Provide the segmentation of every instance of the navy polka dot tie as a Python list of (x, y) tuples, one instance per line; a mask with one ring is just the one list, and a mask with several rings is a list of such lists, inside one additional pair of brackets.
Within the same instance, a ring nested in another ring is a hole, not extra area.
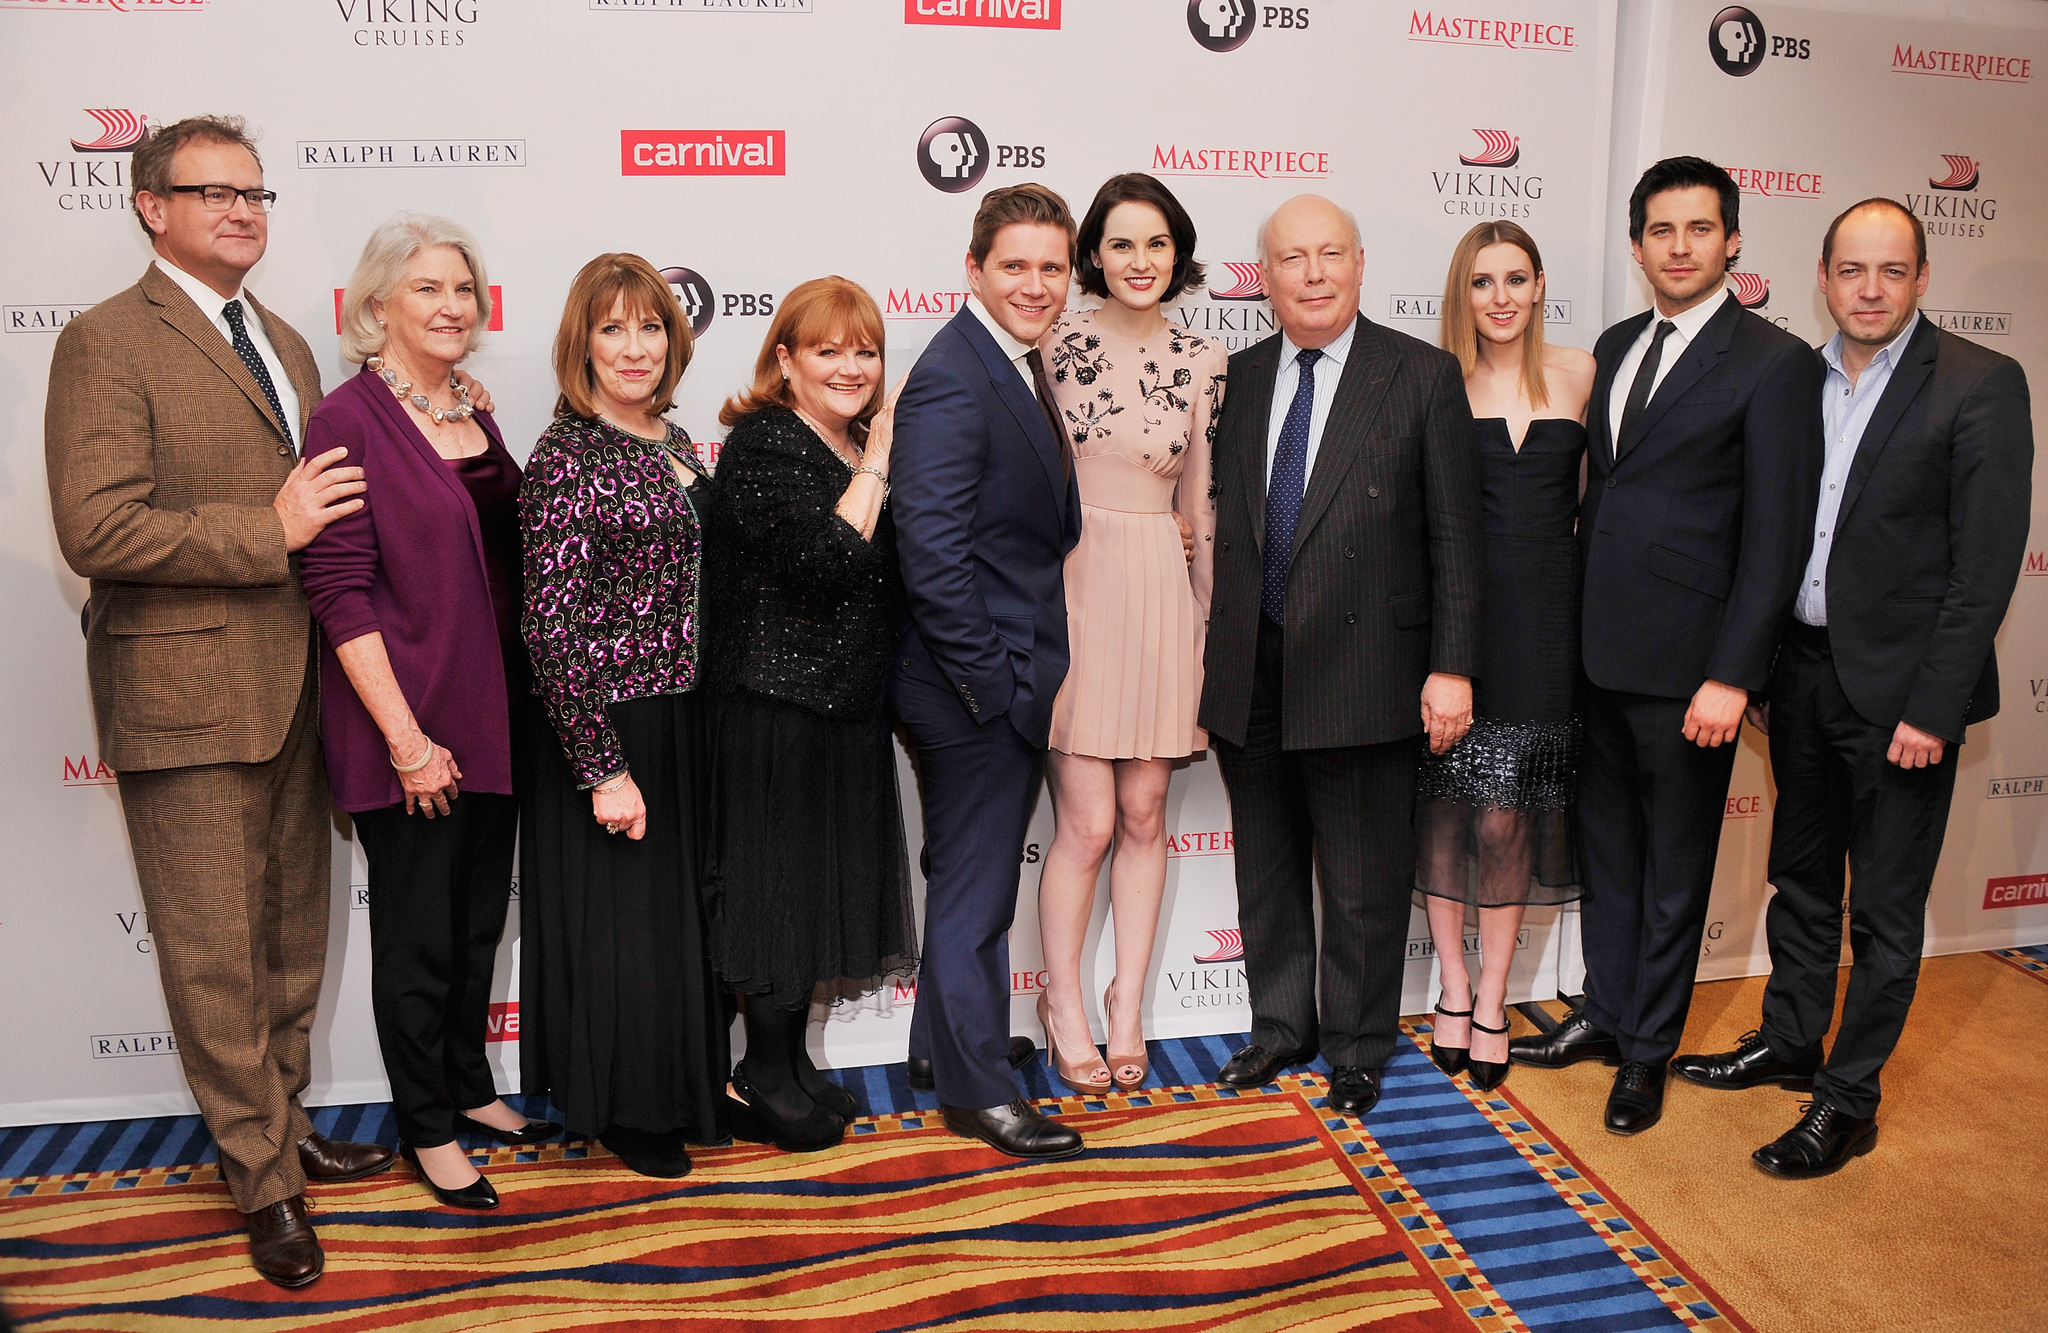
[(239, 357), (248, 369), (269, 403), (289, 442), (293, 441), (292, 433), (270, 373), (248, 332), (240, 300), (230, 300), (224, 306), (223, 313), (232, 331), (232, 345)]
[(1284, 599), (1292, 544), (1304, 496), (1307, 471), (1306, 458), (1315, 389), (1313, 365), (1324, 354), (1318, 349), (1302, 349), (1296, 358), (1299, 369), (1298, 384), (1281, 429), (1271, 471), (1267, 494), (1261, 607), (1265, 617), (1284, 627)]

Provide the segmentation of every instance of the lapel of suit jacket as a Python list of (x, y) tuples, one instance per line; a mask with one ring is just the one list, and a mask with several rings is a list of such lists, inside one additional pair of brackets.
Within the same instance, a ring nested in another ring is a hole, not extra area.
[(269, 400), (226, 338), (176, 283), (153, 265), (145, 271), (142, 283), (144, 294), (158, 306), (165, 322), (181, 333), (212, 360), (242, 391), (282, 440), (286, 429), (270, 405)]
[(1306, 537), (1328, 507), (1336, 491), (1359, 452), (1400, 363), (1400, 356), (1378, 327), (1361, 315), (1356, 319), (1353, 341), (1318, 445), (1314, 469), (1309, 478), (1294, 533), (1290, 559), (1298, 553)]
[(1225, 401), (1225, 415), (1240, 410), (1234, 405), (1241, 402), (1245, 425), (1236, 435), (1242, 446), (1232, 461), (1235, 471), (1231, 489), (1248, 507), (1254, 542), (1263, 553), (1266, 498), (1266, 448), (1281, 339), (1277, 334), (1241, 354), (1241, 364), (1230, 372), (1230, 392)]
[(1701, 328), (1700, 335), (1689, 343), (1683, 356), (1657, 387), (1636, 426), (1636, 434), (1630, 448), (1630, 453), (1683, 395), (1704, 376), (1728, 350), (1737, 322), (1745, 312), (1731, 291), (1724, 296), (1721, 309)]
[(1646, 311), (1622, 323), (1615, 335), (1618, 342), (1617, 354), (1611, 364), (1597, 364), (1595, 381), (1590, 402), (1594, 446), (1603, 451), (1610, 468), (1615, 460), (1614, 424), (1608, 412), (1613, 383), (1621, 362), (1652, 316), (1653, 311)]
[(302, 358), (296, 354), (296, 337), (289, 339), (280, 336), (280, 331), (291, 331), (286, 323), (259, 303), (245, 287), (244, 298), (257, 315), (294, 389), (298, 402), (297, 437), (302, 446), (310, 417), (321, 397), (318, 368), (309, 358)]
[(982, 361), (997, 395), (1018, 425), (1043, 466), (1064, 524), (1068, 513), (1068, 498), (1072, 483), (1061, 464), (1057, 440), (1034, 391), (1026, 385), (1019, 369), (1008, 359), (972, 310), (963, 309), (954, 321)]
[(1934, 370), (1938, 349), (1938, 330), (1925, 316), (1901, 355), (1860, 439), (1845, 485), (1837, 520), (1837, 529), (1853, 508), (1898, 423)]

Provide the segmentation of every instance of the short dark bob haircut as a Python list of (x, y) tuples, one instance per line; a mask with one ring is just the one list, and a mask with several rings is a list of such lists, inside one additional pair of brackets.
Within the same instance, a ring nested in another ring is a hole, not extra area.
[(1724, 231), (1730, 234), (1739, 233), (1740, 192), (1732, 178), (1721, 166), (1702, 158), (1687, 155), (1659, 160), (1645, 171), (1632, 192), (1629, 201), (1629, 235), (1632, 242), (1640, 245), (1646, 226), (1647, 202), (1655, 195), (1669, 191), (1701, 187), (1710, 188), (1717, 192)]
[(1110, 178), (1098, 191), (1079, 228), (1077, 277), (1081, 292), (1107, 299), (1109, 294), (1104, 274), (1096, 258), (1110, 210), (1122, 203), (1142, 203), (1157, 208), (1166, 221), (1175, 250), (1174, 268), (1161, 302), (1173, 300), (1186, 290), (1202, 286), (1206, 270), (1195, 258), (1197, 238), (1193, 221), (1174, 195), (1156, 178), (1146, 173), (1126, 173)]

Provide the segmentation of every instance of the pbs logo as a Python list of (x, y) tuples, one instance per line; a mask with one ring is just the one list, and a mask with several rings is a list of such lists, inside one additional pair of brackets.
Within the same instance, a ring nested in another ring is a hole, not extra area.
[(933, 122), (922, 132), (917, 149), (918, 167), (925, 180), (936, 189), (951, 193), (965, 192), (979, 183), (988, 170), (991, 154), (988, 138), (976, 124), (962, 117), (945, 117)]
[(1729, 6), (1719, 11), (1709, 25), (1709, 53), (1724, 74), (1739, 77), (1753, 73), (1762, 64), (1767, 36), (1761, 21), (1753, 11), (1741, 6)]
[(1221, 53), (1235, 50), (1248, 40), (1257, 23), (1257, 12), (1252, 0), (1191, 0), (1186, 9), (1188, 26), (1196, 41), (1208, 50)]
[(694, 270), (684, 267), (671, 267), (660, 270), (661, 275), (675, 294), (692, 329), (693, 336), (702, 338), (716, 315), (717, 297), (707, 280)]

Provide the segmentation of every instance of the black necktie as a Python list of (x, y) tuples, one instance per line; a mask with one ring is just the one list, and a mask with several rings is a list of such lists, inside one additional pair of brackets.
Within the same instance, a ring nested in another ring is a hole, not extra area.
[(1055, 401), (1039, 348), (1034, 346), (1027, 351), (1025, 358), (1036, 388), (1036, 396), (1055, 438), (1065, 475), (1071, 475), (1072, 469), (1071, 447)]
[(1262, 566), (1261, 605), (1263, 614), (1277, 625), (1284, 626), (1284, 599), (1292, 544), (1304, 498), (1307, 475), (1306, 457), (1315, 392), (1314, 364), (1324, 355), (1319, 349), (1303, 349), (1297, 353), (1298, 385), (1279, 434), (1268, 486)]
[(1676, 328), (1671, 320), (1661, 320), (1657, 325), (1652, 341), (1639, 368), (1626, 399), (1619, 429), (1614, 442), (1614, 456), (1618, 459), (1632, 443), (1631, 436), (1652, 394), (1660, 362), (1662, 348), (1666, 339)]
[(223, 313), (232, 331), (232, 346), (255, 380), (271, 407), (288, 443), (293, 442), (293, 435), (271, 376), (247, 329), (244, 313), (239, 300), (230, 300), (224, 306)]

